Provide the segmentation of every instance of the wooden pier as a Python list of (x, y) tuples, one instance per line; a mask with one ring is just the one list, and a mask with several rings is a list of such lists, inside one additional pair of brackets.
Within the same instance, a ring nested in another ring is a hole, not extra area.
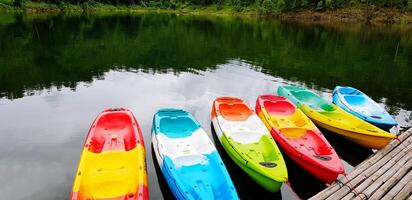
[(312, 200), (337, 200), (341, 199), (346, 200), (353, 199), (357, 200), (368, 199), (377, 199), (388, 200), (390, 199), (401, 200), (405, 199), (412, 200), (412, 128), (399, 135), (398, 139), (395, 139), (384, 148), (376, 152), (367, 159), (358, 165), (353, 171), (346, 175), (340, 175), (337, 180), (337, 181), (321, 192), (310, 198)]

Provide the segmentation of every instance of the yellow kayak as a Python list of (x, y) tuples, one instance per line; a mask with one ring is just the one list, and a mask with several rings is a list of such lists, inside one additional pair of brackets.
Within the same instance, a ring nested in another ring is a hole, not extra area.
[(358, 118), (347, 112), (335, 105), (326, 101), (316, 94), (311, 91), (301, 87), (289, 86), (282, 86), (278, 88), (278, 94), (287, 98), (290, 100), (310, 118), (316, 124), (321, 127), (338, 134), (353, 142), (368, 148), (380, 149), (386, 146), (392, 139), (396, 138), (396, 136)]
[(92, 125), (85, 142), (72, 190), (71, 196), (71, 200), (143, 200), (148, 199), (147, 177), (145, 159), (145, 151), (143, 139), (141, 132), (136, 120), (131, 112), (126, 109), (121, 108), (119, 109), (108, 109), (99, 114)]

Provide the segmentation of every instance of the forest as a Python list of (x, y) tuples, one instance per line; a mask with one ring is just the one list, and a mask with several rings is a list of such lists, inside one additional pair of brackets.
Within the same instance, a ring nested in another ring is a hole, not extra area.
[(0, 0), (0, 8), (9, 6), (16, 8), (23, 8), (29, 4), (35, 4), (35, 7), (41, 7), (47, 5), (52, 5), (58, 8), (63, 8), (75, 5), (81, 8), (88, 8), (110, 6), (136, 7), (145, 8), (156, 8), (172, 10), (186, 8), (188, 7), (195, 8), (210, 6), (215, 6), (217, 10), (222, 9), (229, 9), (237, 12), (250, 10), (265, 14), (277, 14), (282, 12), (306, 9), (310, 9), (318, 11), (328, 10), (332, 10), (344, 7), (351, 7), (355, 8), (359, 7), (378, 8), (392, 8), (401, 11), (412, 11), (412, 0)]

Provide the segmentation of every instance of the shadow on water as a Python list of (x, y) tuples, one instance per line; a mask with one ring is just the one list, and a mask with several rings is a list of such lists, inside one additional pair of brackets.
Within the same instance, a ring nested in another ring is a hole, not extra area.
[(338, 135), (337, 134), (320, 127), (318, 127), (335, 150), (341, 159), (345, 160), (348, 163), (353, 166), (357, 166), (359, 164), (371, 155), (374, 154), (372, 150), (361, 146), (357, 144), (343, 138)]
[(152, 158), (157, 176), (157, 180), (164, 199), (168, 199), (168, 200), (172, 199), (176, 199), (174, 196), (167, 183), (162, 172), (161, 171), (160, 166), (156, 158), (155, 153), (153, 147), (153, 145), (151, 145), (151, 152)]
[(325, 183), (317, 179), (310, 174), (301, 167), (295, 162), (283, 153), (282, 154), (285, 160), (288, 171), (288, 175), (290, 184), (293, 189), (293, 191), (297, 195), (302, 199), (307, 199), (313, 196), (322, 190), (326, 187)]
[(282, 199), (281, 192), (273, 193), (269, 192), (260, 186), (253, 180), (234, 163), (226, 152), (223, 147), (220, 143), (218, 139), (214, 129), (213, 124), (211, 124), (212, 135), (216, 148), (220, 155), (228, 171), (235, 186), (240, 199), (244, 200), (251, 199), (258, 199), (262, 200), (269, 199), (274, 200), (278, 199)]

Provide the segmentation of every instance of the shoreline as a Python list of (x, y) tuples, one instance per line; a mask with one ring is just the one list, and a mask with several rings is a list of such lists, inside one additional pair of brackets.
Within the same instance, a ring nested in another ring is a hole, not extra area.
[(361, 24), (384, 25), (412, 25), (412, 11), (404, 11), (400, 9), (390, 8), (383, 8), (372, 6), (354, 6), (344, 7), (332, 10), (318, 11), (311, 9), (304, 9), (289, 11), (285, 11), (278, 14), (261, 14), (256, 7), (248, 7), (241, 11), (237, 11), (230, 7), (218, 7), (217, 5), (203, 6), (195, 6), (189, 5), (173, 9), (166, 8), (135, 6), (116, 6), (103, 4), (87, 5), (79, 5), (67, 4), (58, 6), (53, 4), (38, 3), (28, 2), (24, 8), (20, 9), (4, 4), (0, 3), (0, 12), (28, 13), (29, 14), (59, 14), (88, 13), (92, 14), (99, 13), (109, 14), (124, 13), (163, 13), (183, 15), (212, 16), (220, 16), (246, 18), (261, 18), (269, 20), (276, 20), (287, 21), (310, 24)]

